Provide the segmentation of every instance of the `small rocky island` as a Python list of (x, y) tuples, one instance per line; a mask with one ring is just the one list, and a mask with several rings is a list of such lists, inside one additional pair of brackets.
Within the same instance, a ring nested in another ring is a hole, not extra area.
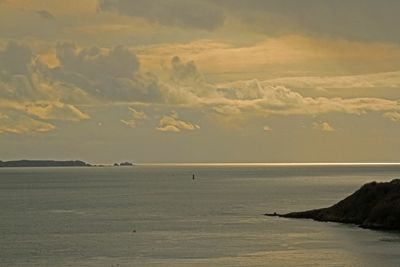
[(134, 166), (134, 164), (130, 162), (123, 162), (119, 163), (114, 163), (113, 166), (116, 167), (132, 166)]
[(82, 161), (78, 160), (65, 161), (47, 160), (17, 160), (13, 161), (0, 161), (0, 167), (83, 167), (92, 166), (92, 165)]
[(299, 212), (294, 212), (286, 214), (268, 213), (264, 215), (271, 216), (276, 216), (288, 218), (301, 218), (312, 219), (318, 221), (324, 221), (355, 224), (363, 228), (387, 230), (400, 230), (400, 179), (396, 179), (389, 182), (372, 182), (364, 185), (354, 193), (331, 207)]

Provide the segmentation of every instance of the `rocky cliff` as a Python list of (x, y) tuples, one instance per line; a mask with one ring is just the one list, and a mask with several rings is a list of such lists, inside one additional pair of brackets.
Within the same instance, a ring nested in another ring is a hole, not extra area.
[(317, 221), (326, 221), (355, 224), (365, 228), (395, 230), (400, 230), (400, 180), (396, 179), (389, 182), (384, 182), (380, 183), (374, 182), (363, 185), (359, 190), (331, 207), (299, 212), (294, 212), (286, 214), (280, 214), (274, 213), (265, 215), (272, 216), (277, 216), (289, 218), (306, 218), (313, 219)]

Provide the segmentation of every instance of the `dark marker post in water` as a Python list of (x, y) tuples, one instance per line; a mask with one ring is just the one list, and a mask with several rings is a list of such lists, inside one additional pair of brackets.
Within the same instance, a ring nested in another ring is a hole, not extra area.
[(192, 180), (196, 179), (195, 178), (195, 174), (193, 172), (192, 176)]

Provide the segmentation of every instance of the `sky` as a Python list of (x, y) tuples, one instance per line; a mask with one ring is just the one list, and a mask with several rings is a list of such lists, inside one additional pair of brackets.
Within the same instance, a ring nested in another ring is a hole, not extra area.
[(174, 162), (399, 162), (400, 156), (400, 22), (400, 0), (348, 0), (344, 1), (314, 0), (71, 0), (0, 0), (0, 160), (27, 159), (79, 159), (94, 163), (129, 161), (141, 163)]

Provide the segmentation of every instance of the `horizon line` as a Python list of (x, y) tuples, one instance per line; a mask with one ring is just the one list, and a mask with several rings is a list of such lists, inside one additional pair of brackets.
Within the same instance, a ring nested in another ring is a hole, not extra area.
[(365, 166), (369, 165), (374, 166), (381, 166), (379, 165), (387, 166), (394, 165), (392, 166), (400, 165), (400, 162), (305, 162), (307, 163), (301, 162), (285, 162), (273, 163), (257, 162), (251, 163), (247, 162), (226, 162), (228, 163), (220, 162), (192, 162), (194, 163), (187, 162), (175, 163), (171, 162), (167, 163), (160, 162), (150, 163), (142, 162), (144, 163), (134, 163), (134, 165), (161, 166), (221, 166), (355, 166), (359, 165), (360, 166)]
[[(131, 161), (133, 165), (152, 166), (369, 166), (395, 166), (400, 165), (400, 162), (139, 162)], [(79, 160), (94, 166), (97, 165), (111, 166), (115, 163), (106, 163), (92, 162), (81, 159)], [(74, 161), (77, 159), (57, 159), (54, 161)], [(22, 159), (22, 160), (34, 161), (37, 160), (42, 161), (43, 159)], [(20, 160), (11, 159), (13, 160), (0, 160), (5, 162), (10, 161), (22, 161)], [(46, 161), (50, 159), (46, 159), (44, 160)]]

